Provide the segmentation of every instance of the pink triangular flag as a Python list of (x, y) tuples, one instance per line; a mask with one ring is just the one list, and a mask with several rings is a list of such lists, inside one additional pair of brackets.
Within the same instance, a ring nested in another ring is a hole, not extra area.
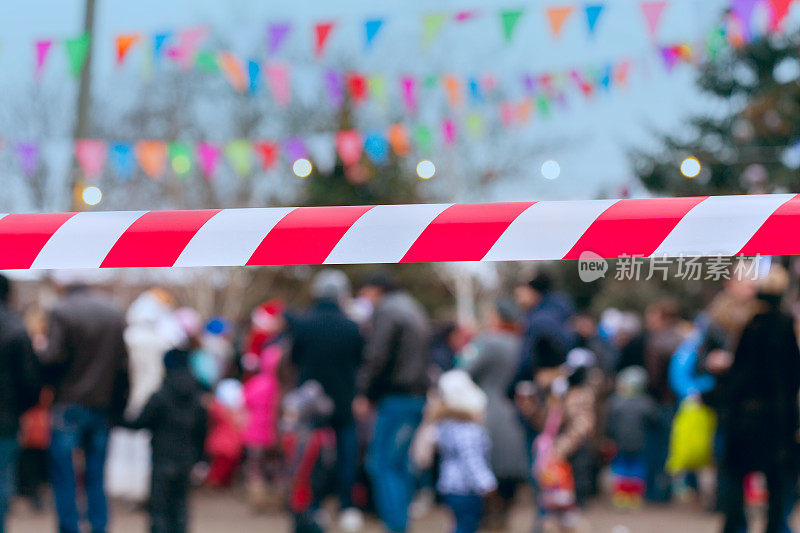
[(337, 132), (335, 141), (337, 150), (344, 165), (349, 167), (358, 163), (361, 157), (363, 146), (360, 134), (357, 130), (342, 130)]
[(410, 76), (406, 76), (401, 79), (402, 93), (404, 104), (407, 110), (411, 112), (415, 111), (417, 106), (416, 93), (416, 81), (414, 77)]
[(649, 36), (653, 39), (656, 35), (662, 14), (667, 4), (667, 0), (656, 0), (654, 1), (645, 1), (641, 3), (641, 8), (645, 18)]
[(769, 0), (769, 4), (771, 8), (770, 25), (770, 29), (773, 31), (777, 31), (788, 14), (793, 0)]
[(442, 123), (442, 132), (443, 140), (446, 145), (450, 145), (454, 143), (456, 134), (455, 126), (454, 122), (450, 119), (444, 119)]
[(75, 156), (86, 178), (92, 180), (99, 178), (102, 174), (106, 159), (107, 153), (106, 142), (96, 139), (79, 139), (75, 141)]
[(221, 151), (217, 146), (206, 142), (199, 142), (196, 149), (197, 154), (197, 158), (201, 170), (206, 179), (211, 180), (217, 167)]
[(36, 64), (35, 73), (37, 80), (41, 76), (48, 53), (52, 45), (52, 40), (48, 39), (46, 40), (40, 40), (35, 43), (36, 53)]
[(287, 65), (279, 63), (271, 63), (265, 67), (265, 75), (267, 80), (267, 84), (275, 102), (282, 107), (288, 106), (291, 99), (291, 95), (289, 79), (289, 71)]

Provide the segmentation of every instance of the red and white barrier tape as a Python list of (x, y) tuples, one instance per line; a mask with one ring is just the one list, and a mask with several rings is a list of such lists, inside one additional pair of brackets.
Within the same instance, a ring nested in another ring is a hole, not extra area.
[(438, 204), (331, 207), (263, 208), (181, 211), (94, 212), (46, 214), (9, 214), (0, 216), (0, 269), (22, 269), (319, 264), (576, 259), (586, 250), (605, 258), (628, 256), (732, 255), (775, 255), (800, 254), (800, 194), (577, 201), (553, 201), (474, 204)]

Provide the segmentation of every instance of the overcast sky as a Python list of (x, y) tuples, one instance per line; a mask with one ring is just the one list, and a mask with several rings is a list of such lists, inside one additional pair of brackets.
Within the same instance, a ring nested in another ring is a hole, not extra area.
[[(299, 1), (271, 0), (97, 0), (94, 92), (100, 93), (115, 86), (115, 77), (128, 75), (134, 82), (138, 59), (134, 51), (121, 73), (114, 65), (113, 37), (119, 32), (155, 32), (204, 24), (231, 42), (233, 50), (248, 55), (263, 48), (267, 22), (289, 20), (295, 25), (283, 53), (285, 59), (311, 62), (312, 24), (320, 19), (338, 21), (325, 56), (332, 64), (345, 61), (365, 71), (402, 72), (450, 71), (470, 75), (493, 71), (499, 79), (511, 73), (557, 70), (631, 57), (637, 60), (630, 88), (603, 94), (588, 102), (573, 97), (570, 109), (558, 111), (548, 120), (535, 119), (518, 134), (534, 145), (553, 138), (570, 139), (532, 163), (529, 169), (505, 182), (493, 193), (496, 200), (589, 198), (633, 179), (626, 151), (632, 147), (653, 146), (648, 132), (655, 127), (675, 132), (688, 114), (699, 111), (708, 103), (693, 89), (694, 69), (683, 66), (667, 74), (646, 31), (638, 0), (607, 0), (593, 39), (588, 37), (582, 3), (578, 4), (559, 41), (553, 42), (546, 24), (545, 2), (524, 2), (527, 10), (518, 25), (513, 43), (504, 46), (497, 15), (498, 10), (519, 7), (520, 3), (496, 0), (383, 0)], [(0, 19), (0, 95), (0, 107), (14, 101), (14, 95), (31, 88), (34, 63), (33, 43), (40, 38), (66, 39), (81, 32), (83, 0), (9, 0)], [(664, 14), (657, 39), (662, 44), (699, 40), (718, 15), (724, 0), (672, 0)], [(428, 52), (420, 48), (420, 15), (433, 11), (453, 12), (475, 8), (482, 17), (464, 24), (449, 23)], [(77, 84), (69, 76), (62, 46), (53, 46), (42, 84), (72, 95)], [(385, 23), (371, 51), (363, 52), (363, 21), (375, 17), (385, 17)], [(550, 182), (542, 178), (538, 167), (546, 157), (558, 160), (563, 170), (559, 178)], [(11, 140), (17, 133), (0, 122), (0, 135)], [(0, 172), (8, 172), (12, 159), (0, 156)], [(71, 126), (67, 125), (53, 136), (68, 135)]]

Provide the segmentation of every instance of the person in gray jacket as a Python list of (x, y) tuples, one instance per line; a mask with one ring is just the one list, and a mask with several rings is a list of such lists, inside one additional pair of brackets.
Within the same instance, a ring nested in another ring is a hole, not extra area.
[(378, 514), (387, 529), (393, 532), (401, 532), (407, 529), (409, 505), (413, 496), (414, 479), (410, 473), (408, 452), (414, 432), (421, 421), (423, 407), (428, 386), (429, 346), (430, 338), (429, 321), (421, 305), (406, 292), (401, 290), (390, 275), (378, 272), (369, 278), (362, 289), (361, 296), (372, 302), (375, 310), (364, 355), (364, 363), (358, 378), (360, 394), (354, 401), (353, 410), (358, 419), (365, 420), (374, 404), (377, 414), (373, 437), (368, 450), (366, 466), (372, 481)]
[(520, 347), (520, 326), (517, 309), (512, 302), (501, 301), (491, 309), (488, 319), (488, 329), (477, 337), (465, 351), (465, 369), (487, 396), (486, 425), (491, 442), (490, 463), (493, 472), (498, 481), (498, 489), (488, 502), (485, 526), (496, 529), (505, 529), (507, 515), (515, 494), (517, 485), (528, 478), (530, 468), (524, 430), (514, 405), (506, 393), (515, 375), (518, 366)]

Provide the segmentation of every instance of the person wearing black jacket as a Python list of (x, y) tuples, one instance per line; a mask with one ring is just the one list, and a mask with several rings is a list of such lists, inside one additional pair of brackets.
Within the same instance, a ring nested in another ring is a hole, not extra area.
[(188, 529), (188, 497), (191, 469), (201, 458), (207, 430), (207, 416), (201, 401), (200, 387), (188, 367), (188, 351), (172, 349), (164, 357), (166, 373), (162, 386), (148, 401), (137, 418), (125, 424), (133, 429), (149, 429), (152, 434), (151, 446), (152, 451), (151, 499), (149, 509), (152, 533), (181, 533)]
[(22, 413), (37, 403), (40, 389), (37, 361), (32, 348), (30, 339), (19, 317), (9, 307), (10, 285), (9, 280), (0, 274), (0, 533), (4, 532), (5, 515), (14, 490), (14, 474), (18, 449), (17, 434)]
[(725, 428), (726, 451), (722, 466), (728, 474), (730, 486), (726, 492), (728, 501), (722, 503), (726, 517), (723, 532), (738, 532), (747, 529), (742, 485), (744, 478), (749, 472), (760, 471), (765, 474), (769, 496), (766, 533), (786, 532), (786, 517), (794, 501), (793, 496), (787, 500), (797, 479), (800, 455), (798, 436), (800, 429), (800, 412), (797, 395), (800, 391), (800, 352), (792, 318), (780, 309), (781, 297), (788, 284), (788, 273), (778, 265), (773, 265), (768, 275), (758, 283), (758, 297), (762, 307), (745, 328), (735, 351), (732, 366), (719, 385), (722, 404), (728, 422)]

